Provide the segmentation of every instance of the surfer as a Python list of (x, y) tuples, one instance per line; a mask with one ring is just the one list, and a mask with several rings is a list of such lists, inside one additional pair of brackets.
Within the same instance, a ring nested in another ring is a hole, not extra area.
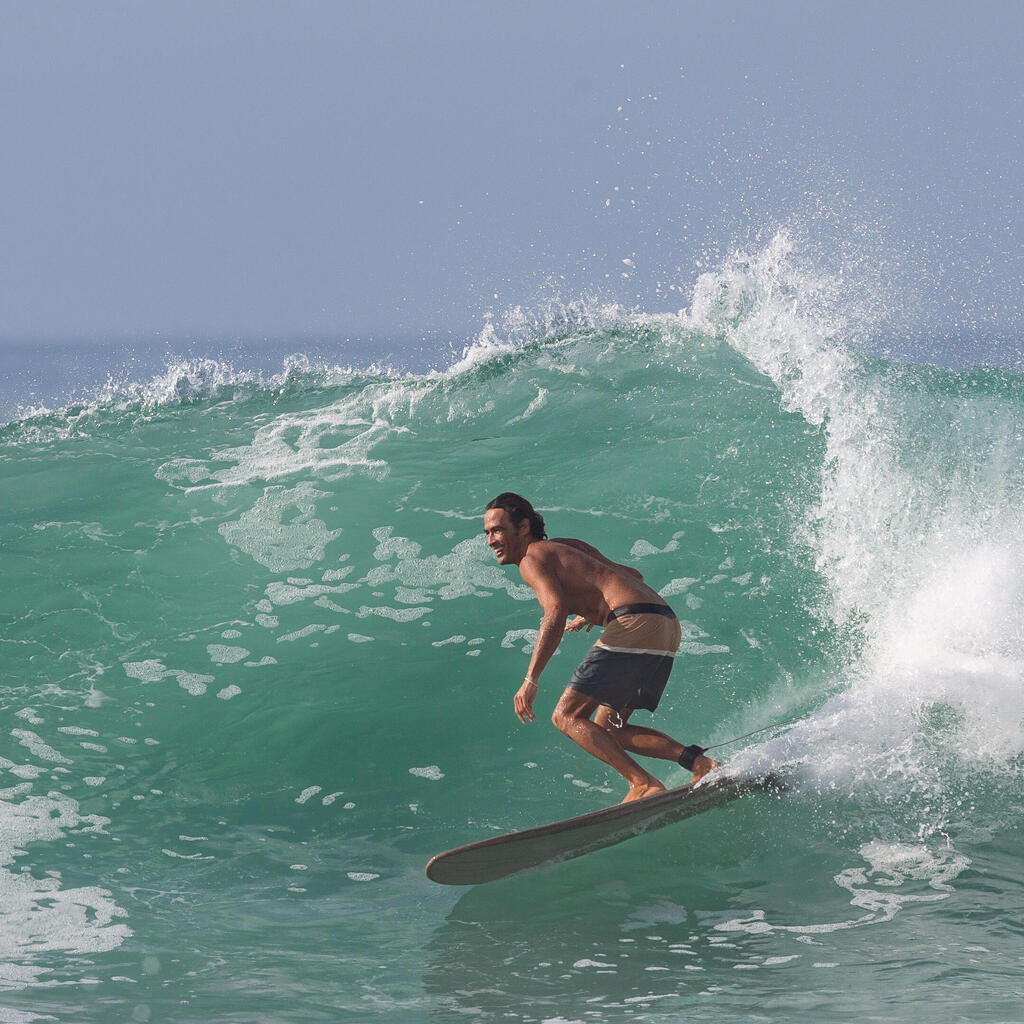
[(662, 732), (627, 724), (636, 708), (655, 710), (666, 685), (682, 632), (675, 614), (636, 569), (613, 562), (584, 541), (567, 538), (547, 539), (543, 519), (525, 498), (507, 491), (488, 503), (484, 517), (484, 535), (499, 564), (517, 565), (523, 580), (532, 588), (544, 612), (527, 674), (514, 699), (514, 711), (522, 722), (534, 721), (533, 705), (539, 677), (567, 631), (600, 626), (604, 630), (571, 677), (552, 714), (553, 724), (581, 747), (616, 770), (630, 785), (622, 803), (654, 795), (666, 787), (629, 755), (634, 754), (676, 762), (691, 771), (693, 783), (719, 765), (696, 746), (685, 746)]

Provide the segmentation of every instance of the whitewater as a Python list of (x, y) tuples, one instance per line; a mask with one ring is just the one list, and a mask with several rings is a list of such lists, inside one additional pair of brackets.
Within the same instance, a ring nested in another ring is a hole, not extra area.
[[(892, 359), (864, 343), (864, 313), (837, 277), (815, 270), (783, 231), (698, 276), (683, 310), (653, 314), (584, 300), (494, 318), (462, 355), (434, 368), (330, 364), (297, 355), (270, 371), (199, 357), (14, 412), (1, 427), (0, 682), (6, 726), (0, 741), (0, 1021), (12, 1022), (619, 1021), (1021, 1021), (1024, 1009), (1020, 827), (1024, 808), (1024, 375), (1006, 366), (948, 368)], [(556, 535), (581, 537), (641, 571), (683, 621), (682, 649), (658, 713), (635, 717), (746, 769), (790, 765), (796, 782), (787, 794), (754, 793), (696, 818), (575, 861), (462, 892), (431, 884), (422, 873), (430, 855), (461, 843), (594, 810), (622, 798), (622, 780), (560, 736), (545, 719), (592, 637), (568, 635), (543, 676), (534, 725), (521, 725), (511, 710), (540, 618), (533, 592), (489, 553), (481, 536), (483, 506), (504, 489), (527, 495)]]

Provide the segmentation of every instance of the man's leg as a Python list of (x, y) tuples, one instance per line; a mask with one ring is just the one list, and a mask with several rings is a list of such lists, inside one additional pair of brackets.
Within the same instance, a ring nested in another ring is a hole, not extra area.
[[(685, 748), (683, 744), (656, 730), (627, 724), (633, 709), (627, 708), (618, 713), (603, 704), (598, 709), (593, 723), (606, 730), (619, 745), (626, 751), (644, 756), (678, 762)], [(695, 782), (720, 764), (704, 755), (698, 755), (693, 763), (691, 783)]]
[(627, 724), (633, 709), (625, 707), (621, 712), (617, 712), (603, 704), (598, 709), (594, 719), (595, 724), (608, 731), (624, 750), (645, 756), (677, 762), (685, 747), (667, 735), (656, 730)]
[(629, 785), (629, 791), (622, 803), (652, 795), (665, 789), (661, 782), (647, 772), (626, 753), (622, 745), (610, 734), (609, 730), (596, 724), (590, 717), (601, 707), (595, 699), (586, 696), (570, 687), (564, 691), (552, 715), (552, 722), (557, 728), (589, 753), (603, 761), (625, 778)]

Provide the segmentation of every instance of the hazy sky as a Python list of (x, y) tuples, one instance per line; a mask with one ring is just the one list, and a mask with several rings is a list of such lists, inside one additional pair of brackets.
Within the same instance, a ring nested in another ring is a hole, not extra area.
[(832, 258), (875, 263), (899, 290), (901, 274), (928, 317), (999, 331), (1019, 325), (1024, 151), (1024, 4), (1017, 2), (586, 2), (173, 0), (169, 2), (2, 0), (0, 23), (0, 340), (391, 336), (471, 338), (486, 315), (557, 292), (564, 299), (590, 294), (651, 310), (679, 309), (701, 264), (779, 221), (797, 224)]

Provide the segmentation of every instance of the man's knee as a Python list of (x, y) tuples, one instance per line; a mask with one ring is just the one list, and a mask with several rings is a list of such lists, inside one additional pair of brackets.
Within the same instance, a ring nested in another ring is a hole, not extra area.
[(571, 734), (576, 724), (582, 719), (589, 720), (598, 707), (597, 702), (569, 688), (563, 694), (561, 698), (556, 704), (551, 716), (552, 724), (560, 731), (567, 734)]
[(551, 718), (552, 723), (560, 732), (569, 733), (574, 716), (566, 712), (560, 705), (556, 705), (552, 713)]

